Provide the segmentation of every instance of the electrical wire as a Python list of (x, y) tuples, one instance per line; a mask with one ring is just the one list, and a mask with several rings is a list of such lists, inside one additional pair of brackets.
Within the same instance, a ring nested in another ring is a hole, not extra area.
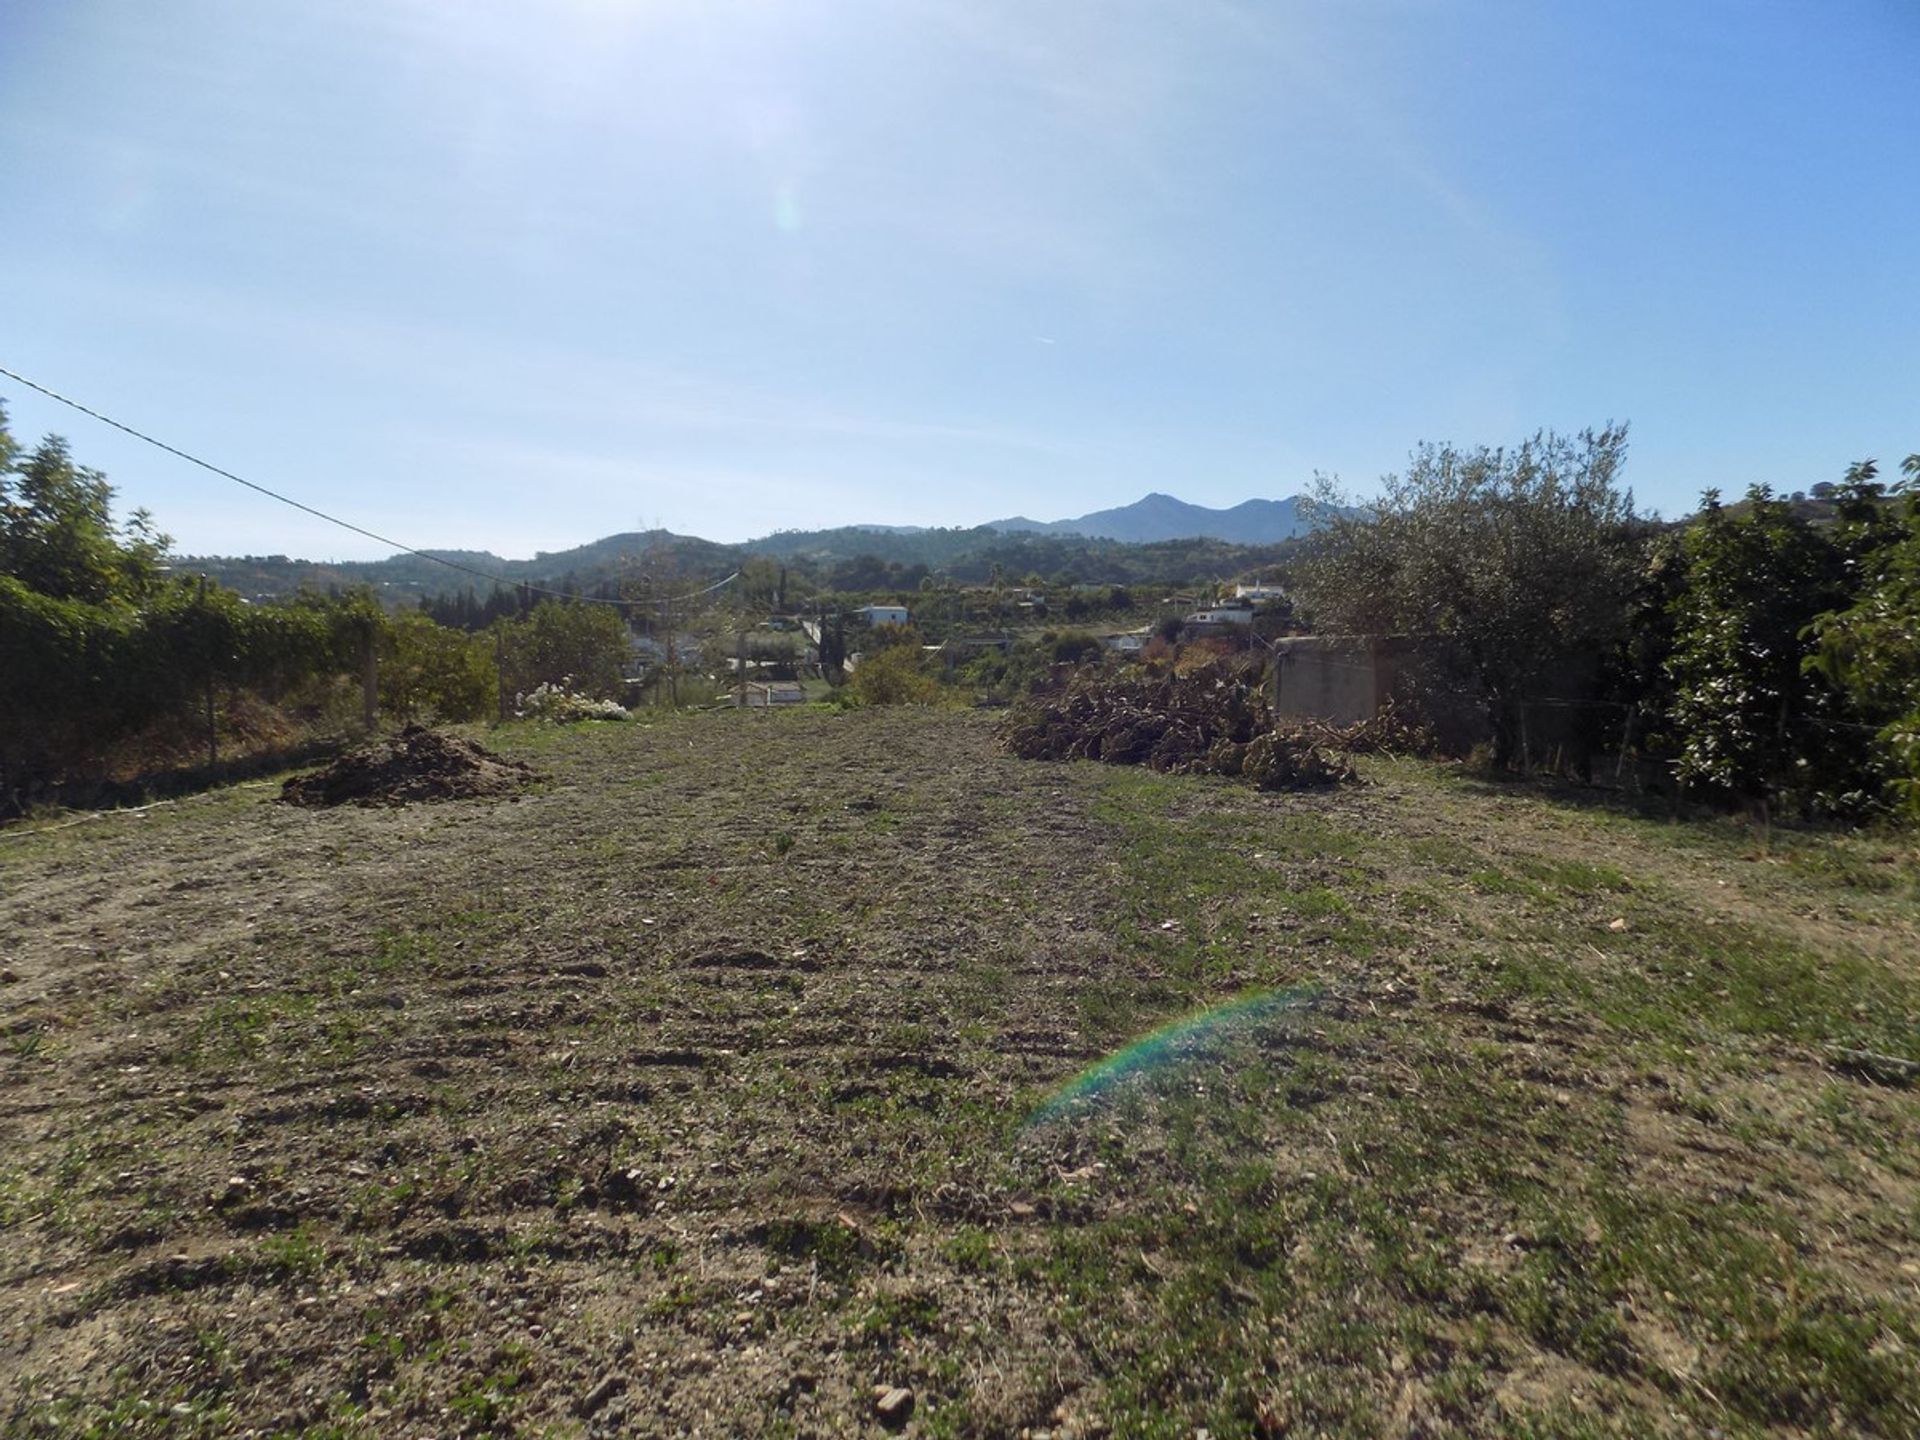
[(738, 570), (710, 586), (681, 595), (646, 601), (628, 601), (576, 595), (515, 580), (421, 550), (328, 513), (234, 473), (105, 414), (1, 365), (0, 374), (21, 384), (54, 401), (206, 471), (348, 531), (389, 546), (395, 550), (507, 588), (584, 603), (596, 603), (625, 607), (637, 604), (665, 605), (696, 598), (719, 589), (738, 578)]

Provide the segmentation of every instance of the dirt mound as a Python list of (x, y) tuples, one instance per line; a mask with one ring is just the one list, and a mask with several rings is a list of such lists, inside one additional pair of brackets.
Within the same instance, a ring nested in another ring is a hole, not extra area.
[(1266, 790), (1306, 789), (1355, 782), (1353, 766), (1297, 733), (1276, 727), (1255, 672), (1221, 663), (1187, 674), (1088, 675), (1074, 681), (1064, 693), (1025, 702), (1010, 713), (1000, 732), (1002, 747), (1015, 756), (1032, 759), (1090, 758), (1116, 764), (1141, 764), (1165, 772), (1222, 774), (1243, 778)]
[(529, 766), (500, 757), (469, 740), (417, 726), (409, 726), (398, 735), (347, 752), (323, 770), (290, 779), (282, 786), (282, 802), (316, 808), (351, 803), (366, 805), (398, 805), (412, 802), (497, 795), (513, 792), (539, 777)]

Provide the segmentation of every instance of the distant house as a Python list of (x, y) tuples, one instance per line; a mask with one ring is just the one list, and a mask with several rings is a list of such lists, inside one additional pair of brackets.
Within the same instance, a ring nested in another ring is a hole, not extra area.
[(803, 686), (794, 682), (781, 682), (763, 683), (751, 682), (746, 685), (738, 703), (750, 708), (770, 708), (807, 703)]
[(1236, 600), (1257, 603), (1287, 599), (1287, 592), (1284, 587), (1273, 584), (1256, 583), (1235, 585), (1235, 596)]
[(1108, 650), (1121, 655), (1137, 655), (1145, 649), (1151, 638), (1151, 629), (1105, 635), (1101, 642)]
[(906, 626), (910, 619), (908, 607), (892, 605), (874, 605), (870, 604), (852, 612), (857, 618), (872, 626), (889, 625)]
[(1184, 616), (1184, 623), (1190, 626), (1220, 628), (1251, 626), (1254, 611), (1251, 605), (1235, 604), (1221, 604), (1199, 609)]

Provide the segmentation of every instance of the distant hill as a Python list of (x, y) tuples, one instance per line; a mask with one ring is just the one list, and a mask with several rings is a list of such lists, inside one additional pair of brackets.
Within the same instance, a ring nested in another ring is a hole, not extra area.
[(1253, 499), (1223, 510), (1188, 503), (1174, 496), (1155, 491), (1130, 505), (1093, 512), (1076, 518), (1044, 522), (1022, 516), (991, 522), (988, 528), (1006, 532), (1088, 536), (1137, 544), (1191, 538), (1211, 538), (1244, 545), (1275, 544), (1301, 536), (1315, 527), (1310, 513), (1313, 502), (1299, 495), (1280, 500)]
[[(659, 572), (702, 584), (723, 577), (757, 555), (795, 567), (797, 579), (836, 589), (913, 588), (929, 573), (970, 584), (994, 576), (1040, 575), (1073, 583), (1178, 584), (1284, 564), (1290, 542), (1312, 529), (1305, 497), (1252, 501), (1218, 511), (1156, 493), (1132, 505), (1053, 523), (1018, 518), (974, 527), (935, 528), (862, 524), (815, 531), (783, 531), (735, 546), (659, 530), (616, 534), (575, 547), (512, 561), (485, 551), (441, 550), (426, 552), (511, 585), (526, 583), (578, 594), (617, 595), (624, 580)], [(471, 590), (484, 598), (489, 581), (405, 552), (379, 561), (325, 563), (285, 557), (180, 557), (176, 567), (201, 572), (253, 599), (370, 585), (393, 607)]]
[(485, 551), (442, 549), (397, 554), (380, 561), (314, 562), (281, 556), (179, 557), (174, 563), (178, 570), (203, 572), (219, 583), (255, 599), (287, 595), (303, 590), (323, 592), (370, 585), (391, 604), (470, 589), (484, 595), (491, 587), (487, 580), (434, 562), (428, 555), (516, 584), (525, 583), (583, 594), (596, 593), (654, 569), (678, 577), (715, 579), (738, 567), (743, 555), (738, 548), (663, 530), (620, 533), (562, 551), (539, 552), (529, 560), (509, 560)]

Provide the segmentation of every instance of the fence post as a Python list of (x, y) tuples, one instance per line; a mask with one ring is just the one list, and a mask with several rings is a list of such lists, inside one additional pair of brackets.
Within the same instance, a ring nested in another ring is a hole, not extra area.
[(497, 698), (498, 722), (504, 724), (508, 718), (508, 705), (503, 633), (497, 627), (494, 632), (494, 646), (497, 682)]
[(203, 572), (199, 577), (198, 597), (204, 631), (206, 638), (206, 661), (204, 707), (208, 750), (208, 767), (210, 771), (217, 767), (217, 725), (215, 703), (215, 660), (212, 627), (208, 620), (207, 599), (208, 576)]
[(378, 684), (377, 651), (375, 628), (370, 621), (364, 630), (362, 655), (363, 725), (370, 734), (377, 727)]

